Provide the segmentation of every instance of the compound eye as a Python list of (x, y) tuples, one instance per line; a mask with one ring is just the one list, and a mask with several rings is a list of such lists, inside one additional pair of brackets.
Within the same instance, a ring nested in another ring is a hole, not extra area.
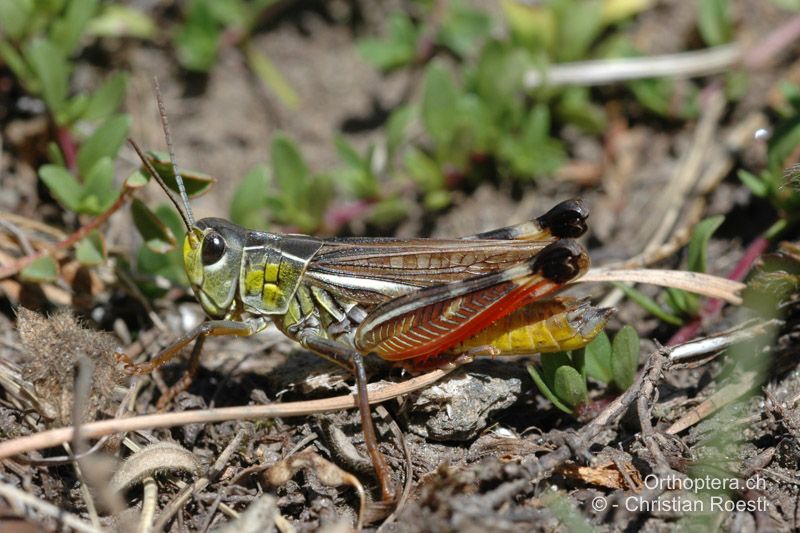
[(226, 244), (223, 238), (217, 232), (210, 232), (203, 240), (201, 256), (203, 265), (208, 266), (213, 264), (220, 260), (226, 249)]

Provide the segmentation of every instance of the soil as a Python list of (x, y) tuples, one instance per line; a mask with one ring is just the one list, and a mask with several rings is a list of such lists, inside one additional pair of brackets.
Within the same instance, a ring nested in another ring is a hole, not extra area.
[[(792, 297), (782, 305), (784, 321), (771, 335), (689, 368), (670, 365), (662, 348), (677, 331), (605, 285), (580, 285), (574, 292), (615, 308), (608, 331), (631, 324), (642, 338), (640, 378), (626, 396), (590, 380), (590, 404), (576, 416), (564, 414), (538, 392), (526, 369), (529, 358), (484, 359), (458, 369), (433, 386), (386, 403), (375, 415), (381, 452), (386, 456), (400, 501), (382, 506), (356, 411), (257, 421), (198, 424), (128, 433), (127, 439), (143, 451), (135, 454), (119, 434), (81, 461), (47, 465), (46, 459), (65, 455), (63, 447), (37, 451), (0, 463), (0, 483), (23, 491), (89, 523), (94, 500), (102, 529), (132, 531), (138, 527), (148, 487), (157, 486), (155, 519), (170, 506), (178, 506), (165, 528), (170, 531), (243, 530), (349, 531), (357, 521), (360, 503), (349, 474), (363, 483), (368, 499), (365, 527), (391, 531), (487, 531), (622, 530), (669, 531), (691, 527), (740, 531), (797, 530), (800, 442), (797, 304)], [(677, 221), (669, 236), (688, 232), (699, 219), (722, 213), (727, 218), (709, 246), (708, 272), (726, 277), (778, 215), (768, 202), (754, 198), (736, 178), (736, 167), (759, 169), (765, 166), (766, 145), (747, 133), (774, 123), (779, 82), (800, 78), (797, 44), (764, 67), (749, 73), (748, 92), (714, 118), (706, 108), (695, 121), (653, 119), (611, 87), (594, 91), (610, 116), (608, 130), (599, 138), (564, 129), (573, 159), (556, 177), (523, 188), (488, 182), (468, 192), (455, 190), (453, 208), (433, 215), (418, 208), (394, 231), (397, 236), (461, 236), (529, 220), (563, 199), (581, 196), (591, 211), (589, 234), (584, 238), (595, 266), (613, 265), (643, 254), (662, 220), (673, 211)], [(342, 130), (359, 150), (379, 140), (388, 112), (418, 91), (419, 76), (406, 71), (382, 76), (359, 56), (354, 40), (381, 33), (387, 14), (406, 3), (336, 2), (291, 2), (254, 35), (254, 45), (274, 62), (301, 98), (299, 109), (287, 109), (259, 84), (234, 47), (224, 49), (209, 76), (190, 75), (179, 68), (166, 42), (108, 41), (102, 64), (79, 61), (75, 78), (88, 87), (118, 67), (133, 73), (125, 107), (134, 119), (132, 135), (141, 145), (161, 150), (164, 142), (150, 79), (159, 76), (180, 164), (218, 177), (218, 185), (192, 205), (196, 215), (226, 217), (236, 182), (255, 165), (268, 163), (269, 138), (281, 129), (297, 141), (311, 169), (322, 170), (338, 165), (331, 135)], [(186, 371), (186, 359), (177, 360), (150, 375), (133, 379), (120, 372), (108, 346), (154, 354), (205, 318), (189, 291), (174, 287), (153, 302), (127, 290), (112, 265), (104, 265), (43, 287), (8, 278), (0, 281), (1, 442), (78, 421), (156, 413), (158, 400)], [(352, 378), (336, 366), (299, 348), (273, 328), (251, 338), (214, 337), (207, 340), (193, 384), (165, 407), (168, 412), (325, 398), (351, 393)], [(0, 210), (50, 225), (55, 233), (26, 226), (34, 243), (53, 242), (86, 222), (64, 211), (37, 181), (35, 169), (45, 161), (48, 122), (4, 68), (0, 70), (0, 126), (3, 140), (0, 167)], [(679, 52), (697, 41), (695, 8), (680, 0), (660, 1), (624, 30), (639, 47), (653, 54)], [(751, 45), (785, 22), (786, 14), (769, 2), (732, 1), (737, 38)], [(24, 531), (68, 529), (58, 518), (1, 493), (0, 529)], [(114, 257), (133, 257), (140, 244), (126, 208), (111, 218), (104, 232)], [(753, 314), (728, 306), (704, 318), (700, 334), (709, 335), (742, 324)], [(694, 179), (714, 185), (681, 193), (672, 188), (697, 146), (704, 147)], [(113, 497), (108, 495), (112, 472), (141, 466), (148, 452), (159, 466), (134, 478)], [(675, 434), (668, 429), (712, 396), (721, 406)], [(369, 380), (403, 381), (409, 375), (380, 361), (368, 361)], [(680, 480), (687, 476), (728, 481), (724, 491), (680, 490)], [(650, 267), (686, 268), (685, 248), (678, 248)], [(276, 464), (292, 469), (292, 456), (300, 458), (286, 481), (272, 487), (268, 472)], [(137, 164), (133, 152), (125, 148), (117, 171), (120, 182)], [(654, 501), (686, 505), (703, 498), (700, 512), (654, 507)], [(163, 193), (153, 185), (139, 195), (151, 204), (163, 202)], [(169, 25), (176, 21), (149, 2), (136, 2)], [(722, 78), (701, 79), (709, 103)], [(703, 117), (713, 123), (711, 139), (698, 138)], [(715, 497), (740, 506), (734, 510), (710, 507)], [(5, 262), (16, 238), (6, 235), (1, 243)], [(197, 490), (179, 504), (178, 494), (194, 481)], [(76, 385), (88, 375), (103, 382), (86, 389)], [(211, 468), (227, 448), (233, 453), (218, 471)], [(345, 230), (355, 234), (368, 226), (357, 220)], [(20, 310), (26, 307), (47, 313), (48, 318)], [(180, 449), (149, 449), (167, 442)]]

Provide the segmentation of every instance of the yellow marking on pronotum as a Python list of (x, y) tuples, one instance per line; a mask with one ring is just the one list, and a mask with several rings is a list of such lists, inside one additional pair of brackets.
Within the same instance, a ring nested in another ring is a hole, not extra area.
[(279, 264), (273, 263), (269, 263), (265, 265), (264, 272), (264, 281), (270, 283), (274, 283), (278, 281)]
[(265, 283), (263, 287), (262, 297), (262, 301), (267, 308), (274, 308), (283, 296), (283, 292), (280, 287), (274, 284)]
[(255, 295), (261, 293), (264, 285), (264, 271), (260, 269), (255, 269), (246, 273), (245, 280), (245, 288), (247, 293)]

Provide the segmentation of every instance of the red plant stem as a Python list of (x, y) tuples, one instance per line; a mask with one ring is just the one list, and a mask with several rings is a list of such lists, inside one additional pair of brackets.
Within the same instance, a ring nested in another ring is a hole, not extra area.
[(62, 126), (57, 128), (56, 133), (57, 142), (63, 155), (66, 168), (74, 175), (77, 170), (77, 151), (75, 143), (68, 128)]
[(786, 23), (778, 27), (743, 53), (742, 63), (749, 70), (760, 69), (765, 68), (780, 60), (782, 55), (795, 44), (800, 37), (800, 16), (795, 16), (788, 19)]
[[(672, 346), (686, 342), (693, 339), (698, 335), (704, 320), (717, 315), (722, 309), (724, 302), (719, 299), (710, 299), (705, 304), (698, 315), (688, 323), (681, 327), (669, 340), (666, 345)], [(764, 236), (757, 238), (748, 246), (743, 255), (727, 278), (736, 281), (742, 281), (749, 271), (756, 260), (767, 250), (770, 241)]]
[(20, 258), (13, 262), (0, 268), (0, 279), (4, 279), (16, 274), (21, 270), (35, 261), (45, 256), (50, 255), (59, 250), (67, 249), (71, 247), (87, 236), (105, 222), (117, 211), (125, 204), (130, 194), (135, 189), (125, 187), (120, 194), (114, 204), (101, 214), (88, 223), (84, 225), (61, 241), (50, 247)]

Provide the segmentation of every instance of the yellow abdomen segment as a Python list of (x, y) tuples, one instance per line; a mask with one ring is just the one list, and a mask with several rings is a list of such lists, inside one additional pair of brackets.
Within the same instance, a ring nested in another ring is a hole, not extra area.
[(590, 303), (572, 298), (558, 298), (529, 304), (494, 323), (489, 327), (447, 351), (454, 353), (464, 353), (468, 351), (490, 346), (499, 351), (501, 355), (518, 355), (567, 351), (582, 348), (603, 330), (612, 310), (593, 307)]

